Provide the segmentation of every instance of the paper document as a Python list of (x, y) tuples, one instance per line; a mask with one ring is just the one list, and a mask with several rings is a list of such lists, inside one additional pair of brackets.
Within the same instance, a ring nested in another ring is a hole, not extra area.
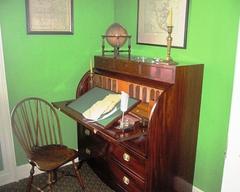
[[(110, 94), (106, 96), (105, 96), (102, 100), (98, 101), (91, 106), (90, 108), (83, 112), (83, 116), (88, 119), (92, 120), (97, 121), (100, 117), (102, 120), (104, 115), (106, 117), (110, 116), (106, 113), (111, 113), (119, 102), (120, 102), (121, 96), (120, 94)], [(116, 108), (115, 110), (116, 111)], [(102, 115), (102, 118), (101, 117)]]

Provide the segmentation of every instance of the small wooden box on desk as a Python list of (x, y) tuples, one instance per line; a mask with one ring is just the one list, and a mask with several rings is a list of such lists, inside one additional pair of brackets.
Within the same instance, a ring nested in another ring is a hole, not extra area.
[(63, 102), (53, 104), (78, 122), (78, 146), (80, 151), (90, 157), (88, 163), (103, 181), (117, 191), (156, 192), (175, 191), (179, 191), (179, 185), (186, 185), (185, 192), (192, 191), (197, 140), (201, 95), (203, 72), (203, 64), (185, 65), (172, 65), (154, 64), (139, 62), (122, 58), (115, 59), (110, 57), (95, 56), (95, 67), (92, 81), (89, 73), (86, 73), (80, 81), (77, 89), (76, 96), (78, 97), (87, 92), (92, 85), (118, 92), (124, 91), (134, 98), (140, 99), (141, 103), (131, 110), (131, 114), (141, 119), (141, 125), (138, 129), (124, 133), (120, 133), (115, 129), (114, 125), (106, 129), (100, 128), (95, 123), (88, 123), (78, 117), (65, 109)]

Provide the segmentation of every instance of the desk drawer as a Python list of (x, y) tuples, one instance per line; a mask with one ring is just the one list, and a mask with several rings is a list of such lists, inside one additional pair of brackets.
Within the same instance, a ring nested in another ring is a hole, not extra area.
[(107, 151), (106, 151), (108, 143), (100, 137), (92, 132), (88, 129), (82, 126), (78, 125), (78, 150), (80, 155), (80, 159), (82, 156), (83, 160), (85, 158), (103, 156), (103, 157), (105, 156)]
[(118, 165), (116, 162), (112, 161), (110, 161), (110, 168), (112, 172), (114, 179), (117, 185), (121, 187), (120, 188), (124, 189), (124, 191), (131, 192), (143, 192), (145, 187), (144, 185), (144, 181), (133, 174), (124, 169), (123, 167), (119, 166)]
[(127, 74), (139, 74), (139, 69), (141, 68), (137, 65), (132, 63), (127, 62), (129, 61), (127, 59), (125, 62), (124, 60), (121, 64), (117, 63), (119, 64), (116, 64), (116, 68), (117, 72), (119, 72)]
[(111, 145), (111, 149), (110, 147), (111, 153), (111, 158), (118, 162), (123, 166), (131, 171), (140, 177), (143, 178), (145, 177), (145, 159), (137, 156), (137, 155), (130, 152), (126, 150), (122, 147), (114, 145)]

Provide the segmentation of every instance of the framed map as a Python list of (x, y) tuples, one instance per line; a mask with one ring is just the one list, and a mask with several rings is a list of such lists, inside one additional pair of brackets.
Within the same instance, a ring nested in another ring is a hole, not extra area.
[(137, 43), (140, 44), (144, 44), (162, 46), (166, 46), (167, 42), (166, 39), (168, 34), (167, 31), (167, 25), (168, 13), (172, 8), (172, 20), (173, 30), (172, 35), (173, 39), (172, 43), (172, 47), (181, 48), (186, 48), (187, 23), (188, 9), (188, 4), (189, 4), (188, 0), (138, 0), (138, 10)]
[(73, 4), (73, 0), (26, 0), (26, 5), (27, 27), (27, 32), (30, 34), (58, 34), (56, 33), (63, 34), (73, 34), (73, 10), (72, 8)]

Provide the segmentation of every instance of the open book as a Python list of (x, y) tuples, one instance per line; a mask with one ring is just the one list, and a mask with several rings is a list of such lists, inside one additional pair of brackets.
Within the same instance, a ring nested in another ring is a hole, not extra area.
[[(121, 117), (122, 113), (120, 109), (120, 105), (121, 95), (116, 93), (109, 90), (103, 89), (98, 87), (94, 87), (84, 94), (69, 104), (68, 103), (68, 107), (82, 114), (86, 119), (90, 121), (94, 121), (102, 126), (106, 127), (111, 125), (114, 122)], [(128, 105), (128, 110), (132, 109), (135, 106), (141, 101), (138, 100), (133, 98), (129, 98)]]

